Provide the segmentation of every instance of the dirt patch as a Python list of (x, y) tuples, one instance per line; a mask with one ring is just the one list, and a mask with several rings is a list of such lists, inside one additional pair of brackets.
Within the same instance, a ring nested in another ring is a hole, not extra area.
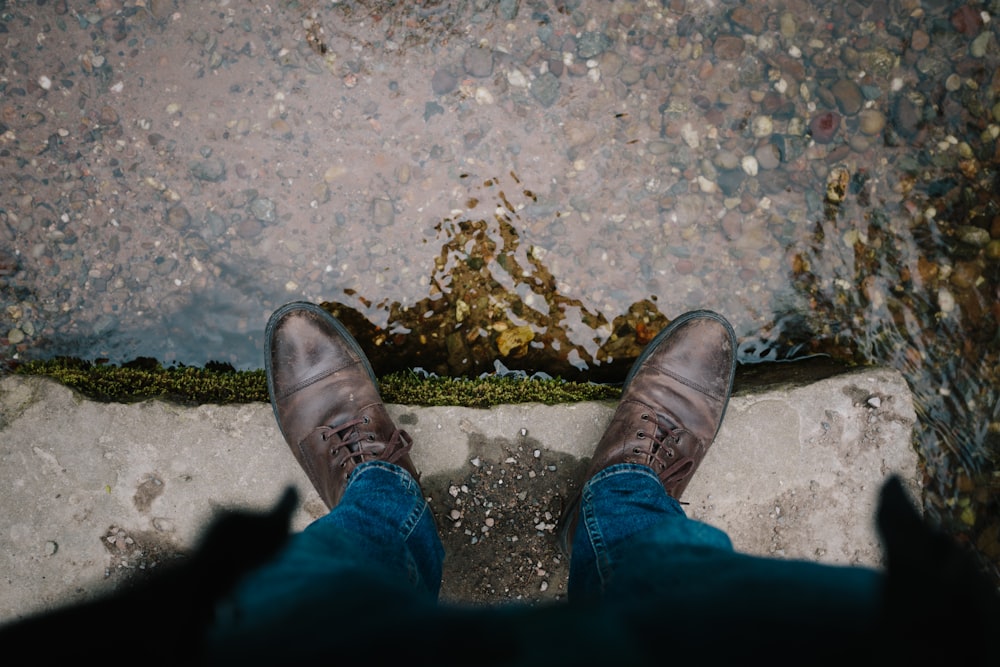
[(162, 534), (149, 531), (134, 531), (112, 524), (101, 538), (102, 544), (108, 552), (110, 557), (104, 576), (117, 588), (127, 587), (145, 581), (153, 575), (162, 571), (164, 565), (175, 565), (186, 555), (180, 546), (164, 538)]
[(441, 600), (484, 604), (504, 600), (536, 602), (565, 598), (570, 561), (558, 550), (557, 522), (564, 505), (577, 489), (586, 462), (546, 449), (537, 441), (525, 434), (515, 440), (486, 438), (479, 434), (471, 434), (469, 465), (458, 474), (431, 476), (421, 482), (431, 501), (446, 552)]

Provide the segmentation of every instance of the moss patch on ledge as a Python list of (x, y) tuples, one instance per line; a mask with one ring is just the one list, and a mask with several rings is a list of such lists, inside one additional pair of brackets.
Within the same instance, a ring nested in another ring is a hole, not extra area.
[[(19, 374), (49, 377), (93, 400), (128, 403), (155, 398), (191, 405), (207, 403), (216, 404), (233, 404), (269, 401), (264, 370), (237, 371), (223, 364), (207, 364), (204, 368), (183, 366), (165, 367), (153, 360), (142, 359), (120, 365), (98, 364), (70, 358), (23, 362), (14, 371)], [(396, 372), (379, 379), (381, 396), (386, 403), (427, 406), (453, 405), (483, 408), (501, 404), (537, 402), (547, 404), (568, 403), (591, 400), (616, 400), (622, 391), (615, 386), (564, 381), (559, 379), (543, 380), (496, 376), (477, 378), (423, 377), (412, 372)]]

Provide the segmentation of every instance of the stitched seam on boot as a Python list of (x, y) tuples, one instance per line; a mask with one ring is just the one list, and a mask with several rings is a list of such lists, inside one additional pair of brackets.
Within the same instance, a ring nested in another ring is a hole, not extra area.
[(697, 391), (705, 395), (718, 401), (723, 400), (723, 397), (696, 383), (667, 369), (654, 368), (656, 370)]
[(357, 360), (343, 366), (327, 370), (305, 379), (288, 388), (277, 396), (278, 400), (284, 399), (298, 391), (315, 383), (333, 374), (358, 363)]

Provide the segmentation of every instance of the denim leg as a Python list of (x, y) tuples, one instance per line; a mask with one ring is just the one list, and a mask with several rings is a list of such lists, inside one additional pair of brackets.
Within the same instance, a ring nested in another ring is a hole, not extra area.
[(351, 475), (341, 501), (333, 510), (290, 539), (283, 551), (271, 562), (248, 576), (219, 608), (209, 645), (230, 655), (243, 652), (260, 659), (260, 652), (284, 646), (283, 658), (289, 657), (288, 646), (296, 642), (316, 642), (316, 632), (331, 634), (330, 623), (337, 619), (383, 603), (397, 609), (434, 603), (439, 593), (444, 552), (431, 512), (416, 481), (403, 469), (391, 463), (375, 461), (361, 464)]
[(815, 637), (836, 627), (846, 637), (859, 636), (875, 625), (880, 609), (885, 576), (871, 568), (824, 565), (806, 561), (759, 557), (736, 553), (725, 532), (686, 517), (679, 503), (665, 492), (655, 474), (643, 466), (622, 463), (599, 472), (584, 486), (579, 520), (574, 539), (569, 586), (569, 600), (586, 602), (598, 599), (616, 608), (622, 619), (632, 617), (638, 627), (668, 615), (671, 631), (684, 631), (692, 641), (755, 640), (781, 632), (798, 632), (800, 637)]
[(674, 544), (704, 545), (731, 552), (733, 547), (727, 535), (714, 527), (687, 519), (679, 503), (665, 492), (660, 481), (650, 467), (634, 464), (618, 464), (600, 471), (589, 480), (583, 488), (577, 529), (574, 536), (568, 592), (571, 599), (591, 599), (602, 594), (621, 558), (621, 551), (635, 535), (661, 525), (670, 528), (669, 541)]

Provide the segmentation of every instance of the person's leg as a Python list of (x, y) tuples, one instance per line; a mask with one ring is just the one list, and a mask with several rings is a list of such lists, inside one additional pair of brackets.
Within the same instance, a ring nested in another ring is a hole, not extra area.
[(766, 612), (769, 623), (780, 616), (804, 613), (840, 618), (848, 608), (858, 621), (873, 620), (883, 583), (882, 573), (868, 568), (828, 566), (810, 562), (751, 556), (735, 552), (728, 535), (713, 526), (687, 518), (679, 502), (664, 491), (657, 477), (646, 467), (622, 463), (597, 473), (585, 486), (571, 564), (570, 596), (576, 599), (600, 599), (630, 602), (642, 597), (659, 598), (686, 609), (719, 605), (731, 610)]
[(360, 618), (361, 611), (383, 603), (392, 610), (435, 603), (440, 587), (443, 549), (433, 518), (419, 484), (419, 476), (409, 456), (412, 441), (407, 433), (395, 427), (382, 403), (374, 374), (360, 346), (336, 319), (312, 303), (289, 303), (276, 311), (267, 324), (265, 366), (273, 411), (285, 441), (331, 511), (291, 540), (275, 560), (249, 575), (219, 608), (210, 643), (217, 655), (259, 657), (263, 651), (280, 650), (283, 660), (296, 650), (316, 650), (316, 636), (335, 637), (338, 631), (330, 622), (345, 617)]
[(735, 552), (726, 533), (712, 526), (686, 517), (679, 503), (665, 492), (652, 471), (624, 463), (598, 472), (585, 487), (571, 563), (569, 598), (575, 604), (593, 605), (605, 609), (632, 631), (638, 653), (654, 656), (667, 649), (673, 659), (692, 658), (708, 664), (755, 661), (826, 647), (810, 662), (836, 664), (879, 641), (892, 641), (884, 631), (885, 573), (870, 568), (826, 565), (806, 561), (759, 557)]
[[(652, 340), (634, 364), (624, 382), (621, 399), (609, 425), (595, 449), (582, 490), (569, 504), (560, 521), (560, 544), (571, 557), (570, 597), (585, 595), (598, 589), (612, 567), (615, 550), (608, 548), (638, 532), (652, 527), (667, 517), (684, 515), (675, 499), (680, 498), (720, 429), (732, 389), (736, 365), (736, 338), (731, 326), (723, 317), (711, 311), (701, 310), (681, 314)], [(728, 538), (711, 528), (693, 529), (698, 536), (720, 546), (729, 546)]]
[(563, 518), (564, 547), (572, 554), (568, 597), (572, 603), (610, 608), (652, 652), (662, 650), (664, 638), (683, 638), (670, 643), (670, 655), (735, 660), (778, 644), (841, 636), (851, 646), (861, 646), (864, 633), (874, 626), (880, 610), (883, 575), (872, 569), (827, 566), (809, 562), (761, 558), (735, 552), (728, 535), (712, 526), (687, 518), (678, 500), (721, 426), (735, 373), (735, 335), (726, 320), (711, 312), (699, 311), (679, 317), (651, 342), (628, 375), (618, 409), (594, 453), (585, 484)]
[(732, 551), (731, 542), (725, 533), (709, 525), (687, 519), (679, 503), (665, 492), (659, 479), (649, 467), (637, 464), (623, 463), (608, 467), (594, 475), (584, 486), (581, 496), (578, 525), (573, 542), (568, 595), (573, 600), (593, 599), (603, 595), (626, 550), (638, 536), (655, 529), (661, 542), (679, 546), (686, 545)]
[(232, 659), (244, 655), (260, 658), (261, 652), (278, 651), (283, 659), (297, 651), (315, 652), (323, 637), (334, 637), (330, 627), (333, 618), (354, 615), (383, 599), (396, 610), (435, 602), (440, 588), (443, 550), (431, 513), (417, 482), (405, 470), (393, 464), (376, 461), (361, 464), (349, 478), (341, 500), (333, 510), (290, 539), (288, 544), (272, 562), (250, 574), (218, 608), (210, 643), (211, 653)]

